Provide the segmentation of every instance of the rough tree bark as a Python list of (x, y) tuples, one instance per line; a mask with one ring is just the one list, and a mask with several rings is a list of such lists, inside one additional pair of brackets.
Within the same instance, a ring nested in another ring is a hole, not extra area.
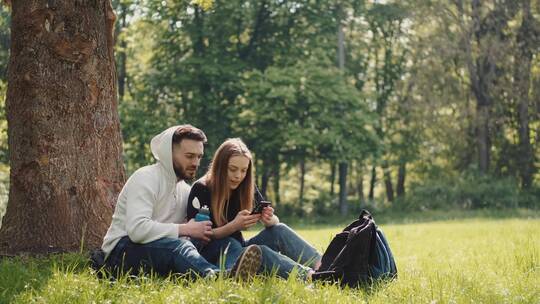
[(11, 171), (11, 185), (7, 210), (0, 233), (0, 251), (6, 253), (66, 251), (78, 249), (83, 241), (86, 248), (99, 247), (110, 222), (114, 204), (125, 178), (122, 162), (122, 147), (116, 95), (117, 82), (114, 65), (113, 48), (115, 15), (109, 0), (63, 0), (51, 1), (17, 0), (12, 3), (12, 34), (11, 56), (8, 70), (7, 113)]

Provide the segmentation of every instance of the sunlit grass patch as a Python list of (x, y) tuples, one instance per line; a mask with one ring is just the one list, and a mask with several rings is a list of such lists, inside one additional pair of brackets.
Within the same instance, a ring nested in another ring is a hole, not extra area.
[[(226, 278), (190, 280), (178, 276), (160, 277), (149, 275), (132, 278), (125, 276), (117, 280), (99, 279), (89, 268), (81, 255), (73, 254), (52, 256), (47, 258), (5, 258), (0, 261), (0, 303), (221, 303), (435, 303), (540, 303), (540, 219), (506, 219), (502, 220), (472, 219), (468, 220), (396, 225), (381, 225), (389, 241), (396, 258), (399, 274), (398, 280), (366, 290), (341, 289), (337, 286), (303, 282), (295, 278), (285, 280), (275, 277), (256, 277), (252, 282), (237, 282)], [(312, 228), (298, 229), (299, 233), (319, 249), (323, 250), (334, 234), (343, 227)]]

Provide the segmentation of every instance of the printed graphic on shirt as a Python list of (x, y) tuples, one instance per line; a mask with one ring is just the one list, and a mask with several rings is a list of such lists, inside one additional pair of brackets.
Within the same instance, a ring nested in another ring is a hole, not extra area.
[(201, 208), (200, 203), (197, 197), (195, 197), (192, 202), (192, 206), (197, 209), (200, 209)]

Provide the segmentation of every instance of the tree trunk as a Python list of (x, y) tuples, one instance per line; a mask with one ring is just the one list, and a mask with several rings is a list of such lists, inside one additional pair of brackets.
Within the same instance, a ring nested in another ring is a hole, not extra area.
[(305, 181), (305, 174), (306, 170), (305, 165), (305, 161), (303, 158), (300, 162), (300, 184), (299, 199), (300, 205), (303, 205), (304, 185)]
[(370, 188), (369, 192), (368, 197), (370, 201), (373, 201), (374, 197), (374, 191), (376, 180), (376, 166), (374, 165), (373, 164), (372, 169), (370, 183)]
[(268, 162), (263, 160), (262, 173), (260, 188), (261, 194), (264, 196), (262, 197), (266, 197), (267, 188), (270, 176), (270, 173), (268, 169)]
[(349, 163), (352, 169), (349, 171), (350, 173), (347, 180), (348, 184), (347, 189), (347, 195), (353, 196), (357, 195), (356, 194), (357, 187), (356, 187), (355, 183), (357, 180), (355, 175), (356, 171), (354, 168), (355, 168), (355, 163), (353, 162), (351, 162)]
[[(122, 103), (124, 99), (127, 76), (126, 64), (127, 58), (126, 52), (127, 44), (125, 37), (120, 37), (118, 44), (119, 48), (118, 61), (118, 89), (119, 103)], [(121, 3), (120, 6), (120, 13), (116, 36), (118, 38), (121, 33), (127, 26), (126, 17), (127, 19), (127, 8), (125, 4)]]
[(364, 180), (363, 171), (360, 165), (357, 164), (356, 168), (357, 182), (357, 191), (360, 203), (364, 204), (365, 202), (365, 196), (363, 186)]
[[(504, 81), (499, 74), (498, 62), (503, 59), (495, 49), (499, 43), (507, 43), (504, 38), (506, 29), (518, 11), (518, 6), (504, 1), (494, 1), (493, 7), (487, 15), (483, 13), (489, 5), (484, 1), (475, 0), (470, 1), (471, 7), (470, 17), (471, 23), (471, 29), (463, 40), (467, 67), (471, 89), (476, 99), (476, 134), (479, 171), (484, 174), (490, 173), (490, 165), (491, 136), (490, 132), (491, 109), (498, 99), (496, 94), (501, 94), (497, 90), (499, 81)], [(465, 19), (463, 1), (456, 1), (459, 14)], [(476, 46), (473, 47), (473, 40)]]
[(348, 210), (347, 197), (347, 174), (348, 164), (345, 162), (341, 162), (343, 163), (339, 163), (339, 181), (340, 189), (339, 198), (340, 214), (342, 215), (346, 215)]
[(398, 173), (397, 183), (396, 188), (396, 193), (397, 197), (401, 197), (404, 196), (405, 192), (405, 188), (406, 170), (406, 166), (407, 162), (405, 160), (401, 160), (399, 164)]
[(330, 196), (333, 198), (335, 194), (335, 186), (334, 188), (335, 183), (336, 171), (336, 167), (335, 163), (331, 163), (331, 172), (330, 181), (331, 185), (330, 190)]
[(345, 66), (345, 54), (344, 35), (342, 21), (343, 16), (343, 11), (341, 7), (342, 6), (338, 6), (338, 13), (337, 11), (338, 18), (337, 22), (338, 36), (338, 67), (340, 70), (344, 70)]
[[(1, 48), (0, 55), (0, 79), (2, 82), (6, 82), (7, 78), (8, 55), (8, 51), (10, 48), (11, 43), (10, 40), (10, 32), (7, 27), (0, 30), (0, 50)], [(9, 24), (9, 15), (7, 11), (0, 11), (0, 18), (4, 19), (7, 24)]]
[(386, 163), (384, 163), (382, 167), (383, 171), (385, 185), (386, 195), (389, 202), (393, 202), (394, 200), (394, 194), (391, 176), (391, 172), (390, 169)]
[(534, 162), (532, 146), (530, 140), (529, 115), (529, 96), (531, 67), (533, 44), (532, 40), (540, 38), (540, 33), (537, 33), (534, 28), (534, 21), (530, 9), (530, 1), (524, 1), (522, 9), (522, 23), (518, 32), (517, 38), (517, 46), (518, 48), (515, 60), (515, 66), (514, 76), (517, 102), (518, 109), (517, 109), (519, 124), (519, 151), (518, 164), (522, 187), (526, 189), (531, 188), (534, 171)]
[(477, 138), (478, 156), (479, 168), (481, 173), (486, 174), (489, 172), (490, 154), (489, 121), (490, 112), (489, 106), (481, 104), (477, 104), (476, 126)]
[[(339, 178), (339, 182), (340, 190), (339, 197), (340, 215), (346, 215), (348, 210), (347, 197), (347, 173), (348, 165), (345, 161), (338, 164)], [(343, 27), (342, 23), (344, 12), (342, 7), (339, 4), (337, 8), (337, 13), (338, 47), (338, 66), (340, 70), (344, 71), (345, 67), (345, 47)]]
[(113, 48), (115, 15), (109, 0), (93, 1), (41, 1), (19, 0), (12, 3), (12, 42), (8, 76), (9, 81), (6, 101), (11, 171), (9, 200), (7, 210), (0, 233), (0, 251), (8, 253), (32, 252), (37, 253), (80, 249), (82, 241), (87, 249), (99, 247), (111, 220), (114, 205), (125, 178), (122, 160), (122, 145), (117, 107), (116, 90), (117, 80), (115, 74)]
[(280, 165), (279, 160), (276, 160), (276, 161), (274, 165), (274, 184), (273, 182), (275, 197), (274, 206), (278, 206), (280, 203)]
[[(254, 175), (255, 184), (257, 185), (261, 185), (259, 170), (255, 170)], [(261, 168), (262, 166), (259, 161), (258, 158), (254, 158), (253, 161), (253, 162), (257, 168)], [(203, 157), (203, 158), (201, 161), (200, 167), (204, 167), (207, 168), (210, 166), (207, 164), (202, 164), (205, 157)]]

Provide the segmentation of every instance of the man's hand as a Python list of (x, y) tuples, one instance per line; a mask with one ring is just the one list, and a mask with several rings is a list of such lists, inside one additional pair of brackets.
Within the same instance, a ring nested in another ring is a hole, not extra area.
[(260, 218), (262, 214), (255, 214), (251, 215), (249, 210), (243, 210), (239, 212), (235, 218), (232, 223), (234, 224), (237, 230), (243, 230), (248, 228), (256, 224)]
[(179, 226), (179, 235), (189, 236), (193, 238), (201, 240), (206, 243), (210, 241), (213, 234), (212, 227), (212, 221), (206, 221), (196, 222), (193, 218), (187, 223)]

